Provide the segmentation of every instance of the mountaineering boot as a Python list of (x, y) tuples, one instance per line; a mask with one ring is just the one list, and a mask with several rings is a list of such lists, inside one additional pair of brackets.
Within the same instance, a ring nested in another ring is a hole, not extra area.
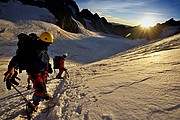
[(60, 77), (62, 76), (58, 73), (56, 77), (56, 79), (63, 79), (63, 77)]
[(45, 94), (41, 97), (47, 101), (53, 98), (52, 97), (52, 96), (47, 93), (43, 93)]
[(63, 79), (63, 77), (59, 77), (59, 74), (58, 76), (57, 74), (56, 79)]
[(38, 108), (38, 105), (36, 105), (34, 109), (34, 112), (37, 112)]
[(35, 105), (33, 103), (29, 102), (28, 103), (28, 112), (32, 114), (35, 108)]
[(56, 77), (56, 79), (60, 79), (58, 74)]
[(39, 103), (37, 103), (33, 102), (34, 105), (33, 112), (37, 112)]
[(28, 89), (26, 90), (30, 90), (32, 88), (30, 84), (28, 84), (26, 88)]

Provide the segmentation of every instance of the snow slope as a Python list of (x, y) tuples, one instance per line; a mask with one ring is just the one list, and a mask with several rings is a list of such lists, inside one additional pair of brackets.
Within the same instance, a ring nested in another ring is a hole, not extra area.
[[(5, 19), (13, 22), (20, 20), (39, 20), (52, 23), (55, 23), (56, 21), (55, 17), (50, 13), (49, 12), (47, 9), (43, 8), (41, 8), (33, 6), (33, 7), (29, 5), (23, 5), (21, 2), (13, 0), (12, 2), (11, 0), (7, 3), (1, 3), (0, 6), (1, 10), (0, 15), (1, 15), (1, 19)], [(34, 12), (31, 11), (33, 10)]]
[[(180, 54), (179, 56), (180, 48), (180, 34), (173, 37), (167, 38), (160, 41), (127, 51), (119, 54), (111, 58), (90, 64), (81, 67), (77, 69), (78, 75), (74, 75), (74, 79), (81, 80), (82, 82), (81, 86), (85, 85), (85, 87), (81, 90), (80, 94), (85, 94), (84, 98), (79, 101), (82, 106), (82, 113), (87, 114), (89, 119), (97, 119), (110, 118), (114, 120), (140, 120), (154, 120), (158, 119), (165, 120), (176, 120), (180, 119), (180, 80)], [(81, 117), (83, 118), (83, 116), (81, 113)]]
[[(0, 15), (0, 28), (0, 87), (0, 119), (5, 120), (13, 119), (16, 120), (24, 120), (25, 108), (25, 103), (20, 95), (13, 89), (10, 91), (7, 90), (3, 81), (3, 74), (7, 69), (8, 62), (15, 53), (16, 49), (17, 38), (16, 35), (22, 32), (29, 34), (29, 33), (34, 32), (39, 35), (46, 30), (52, 32), (55, 37), (55, 42), (50, 46), (49, 51), (50, 56), (52, 57), (68, 52), (69, 56), (65, 64), (70, 74), (70, 78), (66, 80), (62, 80), (54, 79), (56, 73), (50, 74), (47, 86), (47, 91), (53, 95), (53, 99), (49, 101), (42, 101), (37, 112), (33, 114), (33, 120), (57, 120), (61, 119), (70, 120), (102, 120), (160, 120), (180, 120), (180, 70), (180, 34), (132, 49), (129, 49), (147, 42), (145, 41), (134, 41), (116, 36), (110, 35), (106, 35), (86, 30), (78, 23), (81, 33), (75, 34), (67, 32), (61, 29), (54, 24), (45, 22), (38, 19), (20, 20), (13, 21), (10, 14), (8, 19), (2, 17), (6, 14), (2, 13)], [(28, 100), (32, 101), (33, 88), (30, 90), (26, 90), (26, 84), (27, 74), (24, 72), (18, 76), (21, 78), (20, 85), (16, 87), (26, 96)], [(36, 11), (36, 7), (26, 6), (26, 9), (30, 9), (31, 12)], [(14, 9), (23, 9), (23, 5)], [(0, 3), (1, 7), (8, 5)], [(47, 12), (46, 10), (41, 12), (42, 15)], [(14, 5), (18, 3), (10, 3)]]

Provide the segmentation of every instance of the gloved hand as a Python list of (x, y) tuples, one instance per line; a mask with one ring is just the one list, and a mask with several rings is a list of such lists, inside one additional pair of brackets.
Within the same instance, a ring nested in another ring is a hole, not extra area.
[(48, 73), (52, 74), (53, 72), (53, 70), (50, 63), (48, 66)]
[(69, 79), (69, 74), (66, 68), (62, 68), (64, 69), (62, 70), (66, 72), (66, 75)]
[(11, 67), (11, 69), (10, 67), (6, 73), (4, 73), (5, 78), (4, 76), (4, 82), (9, 79), (11, 79), (15, 72), (15, 68), (13, 67)]
[[(15, 79), (21, 80), (16, 76), (18, 75), (17, 71), (14, 71), (14, 73), (11, 78), (11, 76), (6, 77), (5, 75), (6, 79), (5, 82), (6, 80), (6, 86), (8, 90), (11, 90), (11, 86), (13, 86), (10, 84), (19, 85), (19, 84)], [(5, 72), (5, 74), (6, 74), (6, 73)]]
[(67, 71), (67, 69), (65, 68), (63, 68), (63, 71)]

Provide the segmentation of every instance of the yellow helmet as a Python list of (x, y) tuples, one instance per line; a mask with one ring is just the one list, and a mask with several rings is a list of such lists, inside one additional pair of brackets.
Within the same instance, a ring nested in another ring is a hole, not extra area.
[(49, 32), (45, 32), (41, 34), (39, 38), (43, 41), (45, 42), (52, 43), (53, 43), (54, 39), (53, 35)]

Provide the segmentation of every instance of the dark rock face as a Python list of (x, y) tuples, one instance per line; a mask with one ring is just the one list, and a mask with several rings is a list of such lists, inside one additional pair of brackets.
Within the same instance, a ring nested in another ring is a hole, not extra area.
[(43, 0), (45, 1), (39, 0), (35, 0), (37, 1), (31, 0), (18, 0), (20, 1), (24, 4), (26, 4), (40, 7), (44, 7), (46, 8), (56, 17), (57, 21), (57, 25), (61, 28), (65, 30), (70, 32), (77, 33), (78, 31), (78, 27), (76, 23), (72, 19), (73, 16), (75, 16), (75, 14), (79, 12), (79, 9), (75, 1), (71, 0)]
[(109, 33), (109, 30), (107, 30), (113, 26), (109, 23), (107, 21), (104, 17), (99, 17), (99, 15), (97, 13), (93, 14), (87, 9), (84, 9), (77, 15), (81, 18), (83, 18), (91, 21), (91, 25), (93, 26), (95, 30), (100, 32)]
[(53, 13), (57, 19), (58, 20), (57, 25), (61, 27), (63, 29), (67, 31), (77, 33), (78, 31), (78, 27), (76, 23), (72, 20), (72, 18), (75, 14), (79, 12), (79, 9), (75, 2), (72, 0), (47, 0), (47, 6), (51, 13)]
[(0, 2), (8, 2), (10, 0), (1, 0)]
[[(91, 24), (94, 29), (98, 32), (103, 32), (108, 34), (109, 33), (117, 35), (124, 37), (126, 37), (126, 35), (130, 33), (131, 35), (127, 38), (136, 39), (141, 39), (143, 38), (150, 39), (148, 40), (157, 38), (160, 34), (162, 34), (164, 29), (170, 26), (171, 27), (178, 27), (175, 32), (171, 35), (175, 34), (180, 33), (180, 21), (175, 21), (173, 18), (161, 24), (159, 22), (156, 26), (152, 27), (145, 31), (140, 27), (142, 26), (137, 26), (131, 27), (133, 26), (120, 25), (107, 22), (107, 21), (104, 17), (100, 17), (97, 13), (93, 14), (87, 9), (84, 9), (80, 12), (78, 6), (74, 0), (18, 0), (20, 1), (24, 4), (47, 8), (56, 18), (57, 19), (57, 23), (56, 24), (61, 28), (67, 31), (75, 33), (78, 33), (78, 26), (74, 20), (73, 19), (77, 20), (80, 22), (88, 29), (84, 19), (90, 20), (89, 24)], [(3, 2), (8, 2), (8, 0), (0, 0)]]

